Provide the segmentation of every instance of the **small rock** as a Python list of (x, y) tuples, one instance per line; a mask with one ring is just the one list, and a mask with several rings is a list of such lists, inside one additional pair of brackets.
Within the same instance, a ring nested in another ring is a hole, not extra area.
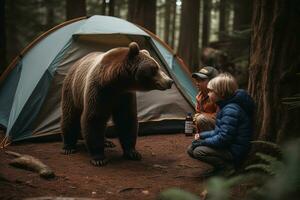
[(149, 191), (147, 190), (143, 190), (142, 193), (146, 195), (150, 194), (149, 193)]
[(163, 169), (167, 169), (169, 167), (157, 164), (154, 164), (153, 167), (156, 168)]

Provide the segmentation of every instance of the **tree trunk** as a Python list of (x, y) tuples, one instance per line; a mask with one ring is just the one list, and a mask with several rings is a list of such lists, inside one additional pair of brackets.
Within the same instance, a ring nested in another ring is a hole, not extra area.
[(249, 28), (251, 24), (251, 20), (253, 7), (253, 1), (251, 0), (242, 0), (244, 1), (238, 0), (234, 0), (234, 14), (233, 29), (236, 30), (241, 30)]
[(54, 12), (55, 4), (54, 6), (53, 2), (49, 1), (45, 1), (45, 6), (47, 10), (46, 13), (47, 13), (46, 16), (46, 25), (45, 30), (49, 30), (50, 28), (54, 27), (55, 23), (54, 22)]
[(200, 5), (200, 1), (198, 0), (183, 0), (182, 3), (182, 8), (180, 24), (180, 33), (178, 51), (179, 56), (185, 61), (190, 68), (191, 72), (197, 70), (198, 66), (199, 50), (198, 46), (199, 34), (199, 21)]
[(165, 21), (164, 37), (164, 41), (168, 44), (170, 44), (170, 20), (171, 6), (170, 8), (171, 4), (171, 0), (166, 0), (165, 7), (165, 17), (164, 15)]
[(0, 75), (6, 66), (6, 35), (5, 18), (5, 0), (0, 0), (0, 34)]
[(110, 0), (109, 3), (109, 16), (114, 16), (115, 14), (114, 10), (115, 8), (115, 0)]
[(203, 48), (208, 46), (209, 40), (210, 31), (210, 27), (211, 9), (211, 0), (203, 0), (203, 16), (202, 33), (202, 46)]
[(17, 29), (18, 25), (17, 24), (17, 19), (14, 17), (19, 13), (20, 9), (17, 8), (17, 2), (15, 1), (10, 1), (12, 0), (8, 1), (7, 2), (7, 8), (6, 17), (7, 21), (6, 32), (7, 30), (6, 41), (7, 39), (6, 47), (7, 61), (10, 62), (13, 58), (17, 56), (21, 47), (20, 41), (18, 36), (19, 34), (19, 30)]
[(156, 0), (149, 0), (145, 1), (137, 0), (129, 0), (128, 3), (128, 20), (145, 28), (154, 33), (156, 32)]
[(171, 26), (171, 37), (170, 41), (171, 39), (170, 43), (172, 48), (175, 49), (175, 41), (176, 25), (177, 16), (176, 7), (176, 0), (172, 0), (171, 5), (171, 12), (172, 16), (171, 14), (172, 18), (171, 16), (172, 21)]
[(229, 24), (228, 23), (229, 19), (228, 0), (220, 0), (220, 6), (219, 11), (220, 9), (219, 22), (219, 40), (223, 40), (224, 39), (226, 34), (228, 33), (228, 29), (227, 28)]
[(67, 20), (68, 20), (79, 17), (86, 16), (86, 1), (84, 0), (66, 0), (66, 16)]
[(102, 0), (101, 9), (101, 13), (102, 15), (106, 15), (106, 0)]
[(268, 0), (264, 1), (254, 0), (254, 10), (252, 24), (252, 28), (250, 58), (249, 81), (248, 89), (257, 104), (256, 127), (256, 138), (272, 141), (279, 142), (292, 136), (299, 135), (300, 125), (299, 121), (300, 111), (296, 109), (288, 111), (285, 105), (282, 104), (282, 98), (291, 96), (299, 92), (300, 78), (295, 74), (300, 72), (300, 52), (299, 48), (300, 44), (300, 1), (296, 0), (276, 0), (278, 1)]

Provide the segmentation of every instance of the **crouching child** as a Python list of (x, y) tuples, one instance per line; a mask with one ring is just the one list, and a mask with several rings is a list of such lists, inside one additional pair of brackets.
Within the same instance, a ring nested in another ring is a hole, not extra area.
[(217, 174), (229, 175), (235, 168), (239, 166), (246, 157), (250, 149), (253, 130), (253, 126), (254, 102), (248, 93), (244, 90), (239, 89), (236, 81), (233, 76), (227, 73), (223, 73), (209, 81), (207, 87), (209, 91), (208, 95), (211, 101), (216, 103), (219, 107), (219, 110), (216, 117), (216, 124), (214, 130), (201, 132), (199, 135), (196, 135), (195, 139), (188, 148), (187, 152), (191, 157), (211, 164), (215, 168), (208, 174), (212, 175)]

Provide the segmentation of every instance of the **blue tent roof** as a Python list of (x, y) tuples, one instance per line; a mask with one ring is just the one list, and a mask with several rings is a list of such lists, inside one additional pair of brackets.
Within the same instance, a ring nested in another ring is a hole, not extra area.
[(81, 34), (79, 35), (88, 34), (119, 34), (138, 35), (149, 36), (147, 33), (135, 25), (125, 20), (119, 18), (107, 16), (92, 16), (85, 21), (85, 23), (80, 26), (76, 32), (75, 30), (75, 34)]

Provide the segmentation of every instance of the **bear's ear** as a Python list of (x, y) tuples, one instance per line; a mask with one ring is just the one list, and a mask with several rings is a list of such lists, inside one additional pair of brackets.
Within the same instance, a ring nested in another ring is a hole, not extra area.
[(149, 56), (150, 56), (149, 50), (148, 52), (146, 49), (142, 49), (144, 50), (141, 50), (141, 52)]
[(136, 42), (131, 42), (129, 45), (129, 51), (128, 55), (131, 59), (132, 58), (139, 54), (139, 49), (140, 51), (139, 46)]

